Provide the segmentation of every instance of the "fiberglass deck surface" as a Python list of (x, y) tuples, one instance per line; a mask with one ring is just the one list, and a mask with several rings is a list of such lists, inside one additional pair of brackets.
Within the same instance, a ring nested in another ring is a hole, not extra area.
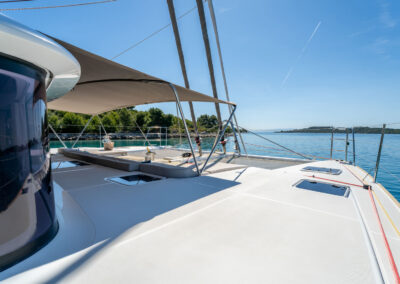
[[(54, 171), (54, 180), (62, 187), (63, 203), (61, 209), (58, 201), (58, 213), (64, 215), (59, 234), (50, 246), (41, 250), (39, 256), (34, 256), (6, 271), (0, 278), (15, 282), (22, 282), (28, 279), (32, 282), (105, 283), (113, 282), (168, 283), (374, 283), (375, 279), (361, 223), (352, 198), (356, 197), (360, 205), (361, 213), (365, 219), (384, 278), (388, 283), (394, 283), (377, 223), (371, 210), (367, 191), (354, 186), (349, 198), (294, 188), (292, 185), (311, 174), (300, 171), (304, 164), (272, 170), (251, 167), (185, 179), (167, 179), (132, 187), (106, 182), (105, 177), (122, 175), (127, 173), (91, 164), (74, 170), (60, 169)], [(328, 161), (307, 164), (342, 168), (343, 173), (334, 179), (356, 183), (356, 179), (338, 162)], [(387, 221), (383, 220), (396, 260), (400, 259), (400, 240)], [(400, 220), (398, 211), (382, 191), (376, 191), (396, 221)], [(58, 245), (62, 247), (57, 255), (49, 257), (49, 249), (56, 250)], [(64, 234), (70, 234), (68, 245), (61, 243)], [(322, 177), (332, 178), (331, 174), (317, 174)], [(79, 217), (79, 226), (72, 221)], [(70, 230), (79, 230), (74, 237)]]

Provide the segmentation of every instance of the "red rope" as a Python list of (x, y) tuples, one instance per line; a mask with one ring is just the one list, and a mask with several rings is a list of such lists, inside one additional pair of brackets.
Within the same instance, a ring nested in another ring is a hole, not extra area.
[(329, 179), (324, 178), (320, 177), (317, 177), (313, 175), (314, 176), (310, 176), (304, 175), (308, 177), (324, 180), (329, 181), (330, 181), (334, 182), (348, 185), (353, 186), (355, 186), (363, 188), (363, 186), (361, 185), (354, 184), (341, 181)]
[[(385, 245), (386, 249), (389, 259), (394, 276), (397, 284), (400, 284), (400, 277), (392, 252), (388, 241), (377, 209), (372, 193), (371, 185), (370, 187), (369, 185), (368, 190), (370, 198), (376, 217), (378, 221), (381, 233), (384, 240)], [(352, 170), (345, 166), (348, 171), (361, 182), (364, 183), (358, 176), (354, 174)]]
[(390, 247), (385, 233), (381, 222), (377, 208), (373, 197), (371, 187), (369, 187), (368, 192), (369, 190), (369, 195), (373, 206), (376, 217), (377, 217), (381, 233), (385, 243), (386, 250), (388, 254), (390, 263), (395, 277), (396, 283), (399, 284), (400, 282), (400, 278), (398, 270)]

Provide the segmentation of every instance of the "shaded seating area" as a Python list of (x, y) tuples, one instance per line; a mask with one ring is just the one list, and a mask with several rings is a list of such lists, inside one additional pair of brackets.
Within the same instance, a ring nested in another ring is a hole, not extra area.
[(90, 163), (112, 168), (129, 172), (136, 171), (152, 174), (169, 178), (185, 178), (197, 176), (197, 173), (190, 168), (170, 165), (159, 163), (141, 163), (136, 161), (107, 156), (103, 155), (99, 155), (75, 149), (59, 149), (59, 153), (63, 154), (66, 157), (71, 158)]

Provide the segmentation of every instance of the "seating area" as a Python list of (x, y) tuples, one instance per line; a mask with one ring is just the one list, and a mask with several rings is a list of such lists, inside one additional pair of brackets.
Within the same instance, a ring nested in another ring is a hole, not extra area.
[[(88, 148), (72, 149), (62, 148), (58, 149), (58, 153), (68, 158), (129, 172), (137, 171), (169, 178), (185, 178), (197, 176), (197, 173), (193, 158), (184, 155), (189, 151), (184, 149), (151, 147), (150, 149), (154, 154), (154, 159), (149, 163), (145, 163), (145, 156), (148, 150), (144, 147), (119, 147), (107, 152), (98, 148)], [(303, 164), (310, 161), (296, 159), (268, 157), (242, 156), (238, 156), (233, 153), (229, 153), (225, 155), (218, 153), (214, 153), (202, 174), (208, 174), (246, 168), (250, 166), (254, 166), (271, 170), (274, 169)], [(196, 155), (197, 163), (201, 169), (209, 153), (205, 153), (202, 157)]]
[(66, 157), (71, 158), (90, 163), (112, 168), (129, 172), (138, 171), (165, 177), (168, 178), (182, 178), (193, 177), (197, 175), (195, 171), (190, 168), (170, 165), (166, 164), (158, 163), (142, 163), (137, 161), (124, 159), (91, 153), (75, 149), (59, 149), (59, 153), (63, 154)]

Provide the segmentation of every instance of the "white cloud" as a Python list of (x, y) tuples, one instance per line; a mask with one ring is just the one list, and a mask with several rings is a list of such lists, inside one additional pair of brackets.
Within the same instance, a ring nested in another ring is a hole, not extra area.
[(387, 28), (393, 28), (397, 25), (397, 21), (391, 16), (388, 3), (384, 1), (381, 1), (380, 6), (380, 13), (379, 18), (382, 24)]
[(386, 49), (388, 45), (391, 42), (387, 39), (383, 38), (378, 38), (373, 42), (372, 47), (371, 45), (373, 51), (378, 54), (384, 54), (386, 53)]
[(233, 9), (232, 7), (228, 8), (229, 7), (223, 7), (219, 9), (219, 12), (220, 14), (225, 13)]

